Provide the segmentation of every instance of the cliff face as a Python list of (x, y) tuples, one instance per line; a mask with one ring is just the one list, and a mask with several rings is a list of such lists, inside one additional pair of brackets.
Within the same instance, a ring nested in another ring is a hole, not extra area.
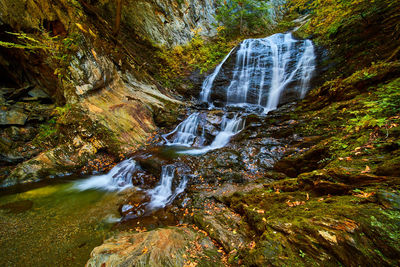
[[(216, 31), (213, 25), (215, 23), (214, 14), (215, 13), (214, 0), (185, 0), (181, 1), (161, 0), (147, 0), (143, 1), (129, 0), (124, 2), (122, 10), (122, 27), (134, 32), (156, 44), (165, 45), (168, 47), (187, 43), (194, 35), (196, 29), (200, 35), (207, 37), (216, 35)], [(101, 10), (102, 16), (107, 17), (108, 21), (112, 21), (115, 14), (115, 1), (105, 0), (95, 1), (95, 6)]]
[[(212, 20), (213, 7), (210, 1), (197, 1), (178, 3), (174, 1), (124, 1), (121, 31), (117, 38), (112, 34), (114, 1), (42, 1), (24, 0), (10, 1), (0, 0), (0, 41), (19, 44), (26, 49), (0, 48), (0, 68), (4, 74), (0, 81), (0, 102), (1, 106), (0, 123), (3, 129), (0, 142), (0, 176), (3, 184), (10, 185), (18, 182), (33, 181), (45, 176), (73, 171), (83, 166), (90, 160), (105, 154), (115, 155), (132, 152), (154, 132), (157, 122), (165, 125), (174, 121), (181, 103), (151, 77), (156, 60), (154, 55), (156, 50), (152, 43), (166, 44), (170, 46), (187, 42), (193, 35), (192, 28), (204, 28), (203, 34), (212, 34), (213, 30), (208, 23)], [(11, 35), (5, 32), (21, 33), (18, 35)], [(61, 109), (55, 107), (66, 105)]]

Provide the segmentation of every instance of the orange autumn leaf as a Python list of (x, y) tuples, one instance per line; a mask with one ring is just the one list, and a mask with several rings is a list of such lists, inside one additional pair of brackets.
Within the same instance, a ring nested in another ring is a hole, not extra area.
[(369, 166), (367, 165), (364, 171), (360, 172), (363, 173), (369, 173), (371, 171)]

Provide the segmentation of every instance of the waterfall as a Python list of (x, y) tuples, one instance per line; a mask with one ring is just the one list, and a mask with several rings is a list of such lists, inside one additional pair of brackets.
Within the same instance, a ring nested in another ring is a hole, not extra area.
[(314, 50), (314, 46), (310, 40), (305, 40), (305, 46), (306, 46), (304, 54), (302, 58), (302, 64), (301, 87), (301, 98), (304, 98), (310, 85), (310, 81), (315, 71), (316, 67), (316, 58)]
[[(282, 93), (286, 90), (291, 90), (297, 94), (299, 98), (303, 98), (308, 90), (310, 81), (315, 69), (315, 59), (314, 46), (310, 40), (295, 40), (290, 32), (285, 34), (276, 34), (265, 38), (244, 40), (240, 45), (235, 55), (236, 59), (231, 81), (225, 89), (226, 101), (226, 105), (231, 106), (258, 106), (263, 108), (266, 113), (277, 108), (281, 100)], [(218, 75), (231, 54), (230, 52), (224, 60), (204, 82), (200, 96), (202, 101), (207, 102), (212, 102), (209, 97), (213, 89), (214, 81), (220, 79)]]
[(208, 146), (202, 147), (204, 148), (190, 150), (182, 152), (181, 153), (192, 155), (200, 155), (216, 149), (222, 148), (228, 144), (232, 136), (233, 136), (239, 132), (244, 128), (244, 120), (236, 114), (232, 119), (228, 119), (225, 114), (221, 123), (221, 129), (214, 139), (212, 143)]
[(244, 120), (236, 114), (235, 114), (233, 118), (229, 120), (225, 115), (221, 123), (221, 130), (216, 136), (214, 140), (209, 147), (211, 148), (210, 150), (221, 148), (228, 144), (229, 141), (232, 136), (236, 134), (243, 129), (244, 125)]
[(207, 103), (211, 102), (209, 100), (212, 86), (215, 79), (219, 73), (222, 67), (222, 66), (229, 57), (232, 52), (235, 49), (232, 49), (222, 61), (215, 69), (214, 72), (205, 79), (202, 85), (202, 90), (200, 94), (200, 100), (203, 102), (207, 102)]
[(166, 165), (162, 167), (161, 181), (159, 185), (153, 189), (148, 191), (149, 196), (150, 194), (151, 200), (148, 205), (148, 208), (153, 209), (162, 208), (169, 204), (181, 193), (185, 190), (187, 182), (186, 178), (183, 178), (177, 188), (173, 192), (172, 188), (172, 184), (174, 177), (175, 170), (175, 166), (171, 165)]
[[(192, 146), (195, 141), (198, 136), (199, 138), (198, 129), (201, 120), (200, 116), (200, 113), (193, 113), (176, 127), (173, 131), (167, 134), (163, 135), (164, 140), (167, 142), (167, 145), (175, 145), (188, 146), (188, 147)], [(166, 138), (171, 135), (174, 135), (174, 140), (170, 141)]]
[(93, 176), (85, 180), (79, 181), (76, 182), (74, 187), (77, 189), (82, 191), (90, 189), (99, 189), (107, 191), (120, 191), (127, 188), (132, 186), (132, 174), (136, 168), (136, 162), (132, 159), (128, 159), (121, 162), (113, 168), (106, 174)]
[[(261, 108), (266, 113), (278, 107), (285, 90), (299, 98), (303, 98), (306, 94), (315, 69), (316, 62), (313, 43), (309, 40), (295, 40), (291, 33), (273, 35), (266, 38), (244, 40), (237, 49), (232, 49), (228, 54), (209, 76), (203, 82), (199, 100), (209, 103), (209, 108), (213, 107), (211, 96), (213, 90), (224, 90), (217, 93), (216, 97), (226, 96), (226, 106), (237, 106), (242, 107), (255, 106), (257, 111)], [(192, 147), (199, 147), (177, 152), (192, 155), (200, 155), (227, 145), (232, 137), (241, 131), (245, 125), (245, 116), (234, 113), (225, 113), (222, 118), (211, 111), (193, 112), (171, 132), (162, 136), (168, 145)], [(173, 181), (175, 177), (175, 165), (163, 165), (160, 182), (155, 188), (147, 191), (151, 201), (145, 205), (147, 210), (159, 209), (171, 204), (174, 199), (185, 190), (187, 183), (186, 177), (182, 179), (177, 187), (173, 190)], [(107, 190), (119, 190), (131, 185), (132, 172), (135, 168), (135, 161), (127, 160), (114, 167), (108, 174), (94, 177), (79, 183), (77, 187), (83, 190), (90, 188), (103, 188)], [(219, 125), (219, 131), (215, 131), (215, 125), (211, 126), (214, 137), (213, 141), (207, 146), (202, 146), (205, 139), (206, 119), (207, 114), (218, 117)], [(232, 72), (223, 68), (229, 65), (227, 60), (235, 60)], [(231, 75), (232, 79), (226, 83), (225, 78)], [(227, 85), (221, 89), (221, 84)]]

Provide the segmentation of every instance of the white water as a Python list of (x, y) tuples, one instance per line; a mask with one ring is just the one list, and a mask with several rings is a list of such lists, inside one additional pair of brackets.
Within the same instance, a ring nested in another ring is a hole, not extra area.
[[(262, 39), (249, 39), (242, 42), (237, 52), (236, 63), (233, 73), (233, 77), (229, 85), (226, 89), (226, 95), (227, 105), (241, 106), (252, 105), (263, 108), (266, 113), (276, 108), (279, 104), (282, 93), (291, 86), (298, 92), (299, 98), (303, 98), (309, 88), (309, 84), (315, 69), (315, 56), (313, 44), (308, 40), (303, 41), (295, 40), (290, 33), (287, 34), (278, 34)], [(81, 190), (85, 190), (95, 188), (110, 191), (122, 190), (132, 186), (132, 174), (136, 167), (135, 161), (130, 159), (122, 162), (112, 169), (108, 174), (96, 176), (76, 183), (75, 187)], [(185, 190), (188, 181), (184, 177), (174, 191), (172, 185), (176, 168), (172, 165), (164, 165), (162, 169), (161, 182), (153, 189), (147, 191), (151, 199), (147, 206), (148, 210), (162, 208), (172, 203), (175, 198)], [(201, 118), (202, 114), (197, 112), (192, 114), (180, 124), (171, 132), (163, 136), (168, 145), (175, 145), (191, 147), (204, 141), (204, 122)], [(194, 155), (200, 155), (227, 145), (232, 137), (244, 128), (245, 120), (236, 113), (230, 120), (225, 114), (222, 120), (219, 131), (210, 145), (196, 149), (179, 152)], [(208, 103), (211, 108), (213, 103), (210, 98), (214, 84), (224, 64), (232, 53), (233, 49), (216, 68), (213, 73), (206, 78), (202, 85), (200, 100)], [(202, 126), (202, 132), (198, 132)]]
[(221, 148), (227, 145), (230, 141), (231, 137), (240, 132), (244, 127), (244, 120), (236, 114), (235, 114), (233, 118), (229, 120), (225, 115), (221, 123), (221, 130), (215, 137), (212, 143), (208, 146), (198, 149), (189, 150), (181, 152), (186, 154), (193, 155), (198, 155), (206, 153), (209, 151)]
[(166, 165), (162, 167), (161, 181), (159, 185), (153, 189), (148, 191), (149, 196), (150, 194), (151, 200), (148, 205), (148, 208), (155, 209), (162, 208), (169, 204), (181, 193), (185, 190), (187, 182), (185, 178), (181, 181), (178, 187), (173, 191), (172, 188), (172, 183), (175, 176), (175, 166), (171, 165)]
[(74, 188), (82, 191), (90, 189), (98, 189), (106, 191), (120, 191), (132, 186), (132, 174), (136, 167), (136, 162), (132, 159), (128, 159), (123, 161), (117, 165), (106, 174), (93, 176), (87, 179), (80, 181), (75, 182)]
[[(176, 127), (173, 131), (167, 134), (163, 135), (163, 137), (167, 143), (167, 145), (177, 145), (186, 146), (190, 147), (195, 141), (198, 136), (199, 138), (198, 129), (201, 118), (200, 117), (200, 113), (193, 113)], [(173, 137), (175, 138), (171, 141), (170, 141), (166, 138), (171, 135), (175, 136)]]
[(211, 89), (213, 85), (214, 81), (216, 77), (219, 73), (221, 69), (222, 66), (229, 57), (232, 52), (235, 49), (232, 49), (228, 54), (222, 61), (215, 69), (213, 73), (206, 78), (203, 82), (202, 86), (202, 90), (200, 94), (200, 99), (203, 103), (204, 102), (210, 103), (210, 97)]
[[(298, 94), (299, 98), (303, 98), (308, 90), (310, 81), (315, 69), (315, 56), (313, 44), (310, 40), (295, 40), (290, 32), (286, 34), (277, 34), (261, 39), (247, 39), (242, 42), (236, 54), (236, 61), (232, 79), (229, 85), (226, 89), (226, 104), (236, 106), (256, 105), (261, 107), (267, 112), (276, 109), (279, 104), (281, 96), (284, 90), (293, 87)], [(224, 60), (204, 82), (200, 96), (201, 100), (212, 105), (212, 101), (209, 97), (212, 91), (213, 84), (222, 68), (223, 63), (227, 60), (231, 52)]]

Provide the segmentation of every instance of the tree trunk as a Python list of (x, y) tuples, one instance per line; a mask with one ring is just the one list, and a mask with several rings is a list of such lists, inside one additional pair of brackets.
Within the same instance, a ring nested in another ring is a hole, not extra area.
[(121, 17), (122, 5), (122, 0), (116, 0), (117, 4), (116, 13), (115, 26), (114, 31), (114, 35), (117, 36), (120, 30)]

